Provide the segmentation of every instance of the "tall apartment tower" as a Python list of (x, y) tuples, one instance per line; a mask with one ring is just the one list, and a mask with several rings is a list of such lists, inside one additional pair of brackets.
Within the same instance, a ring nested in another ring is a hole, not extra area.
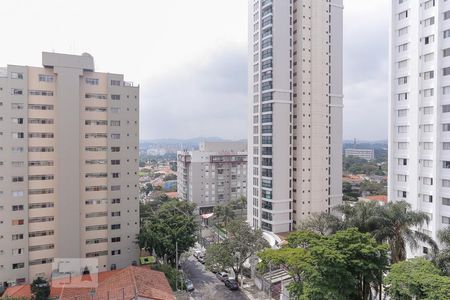
[(0, 70), (0, 283), (19, 283), (29, 282), (38, 276), (51, 277), (52, 263), (56, 258), (98, 258), (99, 271), (126, 267), (138, 259), (138, 248), (134, 241), (139, 230), (138, 203), (138, 122), (139, 88), (124, 81), (124, 75), (94, 72), (94, 58), (86, 53), (80, 56), (43, 52), (42, 57), (43, 68), (10, 65)]
[(438, 230), (450, 224), (450, 2), (441, 0), (418, 1), (414, 0), (394, 0), (391, 7), (390, 52), (390, 88), (389, 161), (389, 183), (388, 194), (390, 201), (406, 200), (412, 205), (412, 209), (426, 212), (431, 218), (431, 222), (420, 230), (435, 239)]
[(332, 212), (332, 208), (342, 201), (342, 119), (343, 101), (342, 78), (343, 10), (342, 0), (249, 0), (249, 124), (248, 221), (251, 226), (278, 233), (292, 231), (298, 223), (314, 213)]

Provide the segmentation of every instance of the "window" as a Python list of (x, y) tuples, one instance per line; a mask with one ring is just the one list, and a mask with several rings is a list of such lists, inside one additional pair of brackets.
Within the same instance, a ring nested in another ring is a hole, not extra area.
[(107, 99), (107, 95), (105, 94), (100, 94), (86, 93), (85, 96), (86, 99), (94, 99), (105, 100)]
[(450, 150), (450, 142), (444, 142), (442, 143), (443, 145), (443, 150)]
[(444, 216), (442, 216), (442, 223), (445, 224), (450, 224), (450, 217)]
[(53, 75), (49, 75), (39, 74), (39, 82), (52, 82), (54, 81), (54, 77)]
[(93, 78), (85, 78), (85, 83), (91, 85), (98, 85), (99, 83), (99, 79)]
[(442, 105), (442, 111), (443, 113), (447, 113), (450, 112), (450, 105), (446, 104), (448, 105)]
[(448, 123), (444, 124), (442, 124), (443, 128), (443, 131), (446, 132), (450, 131), (450, 124)]
[(30, 110), (54, 110), (54, 106), (53, 105), (39, 104), (29, 104), (28, 107)]
[(443, 165), (443, 168), (446, 169), (450, 169), (450, 161), (442, 161)]
[(423, 177), (422, 179), (422, 183), (425, 185), (433, 185), (433, 178), (427, 177)]
[(24, 268), (25, 264), (23, 263), (15, 263), (13, 264), (12, 265), (12, 269), (20, 269)]
[(401, 198), (405, 198), (407, 197), (407, 193), (406, 191), (398, 190), (397, 193), (397, 197)]
[(111, 216), (114, 217), (120, 217), (121, 214), (120, 211), (116, 211), (118, 212), (111, 212)]
[(425, 27), (427, 27), (435, 24), (435, 20), (434, 16), (429, 18), (428, 18), (423, 21), (424, 28)]
[(119, 80), (111, 80), (111, 86), (120, 86), (121, 85), (121, 81)]
[(408, 99), (408, 93), (401, 93), (397, 95), (398, 97), (398, 101), (403, 101)]
[(450, 206), (450, 198), (442, 198), (442, 204), (446, 206)]
[(29, 95), (40, 96), (53, 96), (53, 91), (36, 90), (29, 90)]
[(429, 115), (433, 114), (433, 107), (431, 106), (427, 107), (423, 107), (423, 114), (425, 115)]
[(398, 51), (399, 53), (404, 52), (408, 50), (408, 44), (406, 43), (404, 44), (402, 44), (398, 46)]
[(120, 255), (121, 254), (121, 250), (112, 250), (111, 253), (112, 256), (116, 255)]
[(408, 126), (399, 126), (397, 127), (398, 133), (407, 133), (408, 131)]
[(120, 126), (120, 121), (115, 120), (111, 120), (110, 122), (110, 126)]
[(111, 160), (111, 165), (120, 165), (120, 160)]
[(406, 76), (398, 78), (398, 85), (402, 85), (407, 83), (408, 82), (408, 78), (409, 77)]
[(120, 95), (118, 95), (114, 94), (116, 95), (111, 95), (111, 100), (120, 100)]
[(423, 92), (424, 97), (430, 97), (434, 95), (434, 89), (432, 88), (428, 89), (424, 89)]
[(432, 160), (428, 160), (424, 159), (423, 161), (422, 159), (422, 166), (425, 167), (429, 168), (433, 167), (433, 162)]
[(11, 79), (23, 79), (23, 73), (11, 72)]
[(401, 12), (398, 14), (398, 20), (400, 20), (404, 19), (408, 17), (408, 10)]
[(424, 194), (423, 196), (422, 194), (422, 199), (424, 202), (431, 203), (433, 202), (433, 197), (432, 195), (428, 195)]
[(443, 57), (447, 57), (450, 56), (450, 48), (447, 48), (443, 50)]
[(400, 182), (407, 182), (407, 176), (405, 175), (399, 175), (401, 174), (397, 175), (397, 181)]
[(447, 76), (450, 75), (450, 67), (445, 67), (447, 68), (443, 68), (443, 76)]
[(398, 35), (399, 37), (404, 35), (408, 34), (408, 27), (404, 27), (398, 30)]
[(424, 142), (423, 145), (424, 150), (433, 150), (433, 143), (431, 142)]
[(424, 4), (424, 9), (428, 9), (434, 7), (435, 5), (435, 0), (427, 0), (429, 1), (425, 1)]
[(111, 147), (111, 152), (120, 152), (120, 147)]
[(449, 37), (450, 37), (450, 29), (443, 31), (443, 38), (445, 39)]
[(432, 78), (434, 78), (434, 71), (426, 71), (428, 72), (424, 72), (423, 75), (424, 80), (434, 79)]
[(22, 240), (24, 238), (23, 234), (13, 234), (12, 236), (12, 240)]
[(407, 166), (407, 162), (408, 160), (404, 158), (399, 158), (398, 161), (398, 165), (401, 166)]
[(442, 186), (445, 187), (450, 187), (450, 180), (446, 179), (443, 179), (442, 182)]
[(112, 237), (111, 240), (112, 243), (120, 242), (121, 240), (121, 238), (119, 237)]
[(22, 89), (18, 89), (12, 88), (11, 90), (11, 94), (14, 95), (23, 95), (23, 91)]
[(424, 38), (424, 44), (426, 45), (430, 44), (434, 42), (434, 35), (431, 35)]
[(423, 131), (426, 132), (432, 132), (433, 128), (433, 125), (431, 124), (425, 124), (427, 125), (423, 125)]
[(120, 139), (120, 134), (111, 134), (111, 139)]
[(112, 230), (117, 230), (121, 228), (121, 225), (119, 224), (112, 224), (111, 227)]
[(398, 148), (399, 150), (403, 150), (407, 149), (408, 145), (408, 143), (406, 142), (398, 142)]
[(398, 69), (402, 69), (407, 67), (408, 63), (408, 60), (403, 60), (401, 61), (400, 61), (396, 64), (398, 64)]
[(444, 20), (450, 19), (450, 11), (445, 11), (444, 14)]

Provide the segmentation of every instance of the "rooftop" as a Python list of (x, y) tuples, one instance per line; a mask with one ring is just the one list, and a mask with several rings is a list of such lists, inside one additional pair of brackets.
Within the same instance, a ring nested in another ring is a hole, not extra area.
[[(56, 288), (52, 286), (50, 296), (52, 298), (78, 300), (122, 299), (126, 300), (137, 299), (174, 300), (176, 299), (168, 282), (165, 276), (162, 272), (152, 270), (148, 267), (139, 267), (131, 266), (124, 269), (98, 273), (98, 286), (94, 289), (83, 287), (68, 287)], [(8, 288), (5, 292), (2, 298), (10, 297), (31, 299), (31, 294), (30, 285), (21, 285)], [(81, 282), (85, 281), (89, 275), (85, 275), (80, 278)], [(77, 280), (72, 278), (72, 282)]]

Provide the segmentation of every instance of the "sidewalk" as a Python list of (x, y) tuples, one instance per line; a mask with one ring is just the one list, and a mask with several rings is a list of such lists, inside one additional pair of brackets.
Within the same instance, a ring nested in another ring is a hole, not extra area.
[(242, 285), (241, 290), (246, 296), (249, 300), (266, 300), (264, 299), (277, 300), (273, 298), (269, 298), (269, 295), (263, 291), (259, 290), (255, 284), (251, 282), (244, 282), (243, 287)]

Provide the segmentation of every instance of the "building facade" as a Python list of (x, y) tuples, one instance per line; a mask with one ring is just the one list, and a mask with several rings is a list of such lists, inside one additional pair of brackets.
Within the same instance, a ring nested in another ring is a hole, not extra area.
[(138, 177), (138, 129), (139, 89), (124, 81), (123, 75), (95, 72), (93, 57), (86, 53), (80, 56), (43, 52), (42, 57), (43, 68), (9, 65), (0, 71), (0, 283), (28, 283), (39, 275), (50, 279), (52, 262), (57, 258), (98, 258), (100, 271), (126, 267), (138, 259), (138, 248), (135, 243), (135, 236), (139, 232)]
[(247, 144), (239, 142), (206, 142), (201, 143), (198, 151), (179, 151), (177, 154), (177, 189), (179, 198), (185, 200), (195, 203), (200, 213), (208, 212), (212, 211), (213, 207), (221, 204), (225, 204), (238, 199), (242, 196), (246, 197), (247, 191)]
[(389, 161), (389, 182), (388, 195), (390, 201), (406, 200), (412, 205), (412, 209), (426, 212), (431, 218), (430, 223), (419, 230), (436, 239), (437, 230), (450, 225), (450, 25), (450, 2), (441, 0), (417, 1), (398, 0), (391, 3), (390, 55), (390, 88)]
[(328, 212), (342, 200), (342, 118), (343, 102), (342, 79), (343, 7), (342, 0), (249, 0), (249, 113), (248, 124), (249, 158), (248, 221), (251, 226), (274, 232), (285, 232), (293, 230), (298, 223), (313, 213)]
[(372, 149), (360, 149), (352, 148), (348, 148), (344, 150), (345, 156), (345, 157), (349, 157), (352, 156), (364, 159), (368, 161), (376, 159), (375, 158), (374, 150)]

